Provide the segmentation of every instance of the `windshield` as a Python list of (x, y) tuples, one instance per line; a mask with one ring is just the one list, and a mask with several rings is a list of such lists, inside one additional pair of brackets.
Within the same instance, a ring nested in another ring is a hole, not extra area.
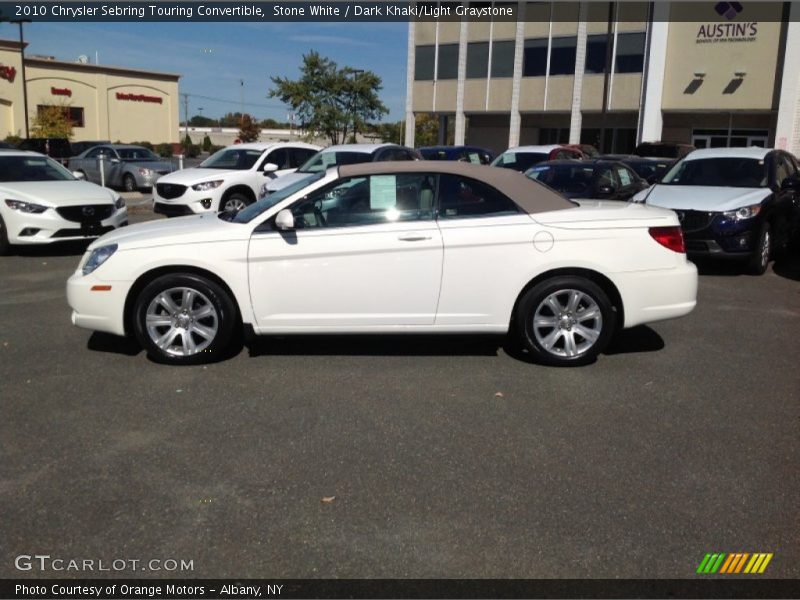
[(492, 163), (492, 166), (502, 167), (524, 172), (532, 166), (549, 159), (549, 155), (544, 153), (518, 152), (506, 152), (497, 157)]
[(151, 151), (142, 147), (140, 148), (116, 148), (116, 152), (121, 160), (130, 161), (159, 161), (161, 157), (159, 157)]
[(60, 181), (68, 181), (75, 180), (74, 175), (55, 161), (47, 157), (31, 156), (1, 156), (0, 161), (0, 182)]
[(330, 166), (344, 165), (371, 162), (373, 156), (369, 153), (363, 152), (342, 151), (340, 152), (331, 151), (327, 152), (320, 152), (314, 155), (299, 168), (297, 172), (304, 173), (318, 173), (325, 172)]
[(684, 160), (676, 164), (662, 179), (662, 184), (694, 186), (735, 187), (758, 188), (767, 186), (767, 170), (763, 159), (735, 157), (725, 157), (723, 158), (713, 158), (689, 160)]
[(234, 170), (247, 170), (251, 169), (262, 155), (264, 151), (252, 149), (243, 149), (228, 148), (219, 151), (211, 156), (198, 166), (202, 168)]
[[(246, 223), (252, 220), (288, 197), (307, 186), (323, 178), (325, 174), (325, 172), (306, 176), (294, 183), (264, 197), (255, 203), (248, 206), (240, 211), (230, 220), (237, 223)], [(224, 218), (225, 213), (221, 213), (221, 218)]]

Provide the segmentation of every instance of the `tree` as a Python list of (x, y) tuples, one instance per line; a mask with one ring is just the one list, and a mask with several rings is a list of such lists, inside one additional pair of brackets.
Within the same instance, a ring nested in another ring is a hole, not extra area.
[(73, 135), (73, 125), (69, 117), (69, 105), (56, 105), (54, 106), (39, 106), (36, 115), (33, 119), (31, 132), (34, 137), (47, 138), (62, 138), (71, 139)]
[(267, 118), (260, 122), (260, 126), (265, 129), (285, 129), (286, 126), (271, 118)]
[[(415, 123), (415, 147), (421, 147), (437, 145), (439, 138), (439, 120), (436, 114), (427, 113), (416, 114)], [(445, 144), (454, 144), (454, 134), (453, 119), (448, 119), (448, 130), (445, 136)]]
[(249, 114), (243, 114), (238, 136), (241, 142), (245, 143), (258, 141), (260, 133), (260, 128), (258, 125)]
[(357, 70), (350, 67), (339, 68), (335, 61), (321, 56), (316, 50), (303, 56), (300, 79), (295, 80), (279, 77), (271, 77), (274, 86), (267, 96), (278, 98), (295, 112), (302, 128), (310, 132), (316, 132), (328, 138), (331, 144), (337, 144), (345, 141), (359, 129), (363, 130), (367, 121), (379, 118), (389, 111), (377, 96), (382, 87), (382, 79), (373, 72)]
[(241, 125), (242, 117), (242, 113), (237, 111), (233, 113), (226, 113), (219, 121), (221, 127), (238, 127)]
[(211, 127), (215, 125), (215, 120), (201, 115), (193, 115), (189, 120), (189, 125), (195, 127)]
[(404, 127), (404, 122), (395, 122), (393, 123), (380, 123), (371, 125), (369, 128), (376, 137), (380, 138), (382, 142), (391, 143), (403, 143)]
[(212, 144), (210, 137), (206, 134), (203, 139), (202, 145), (202, 149), (204, 152), (208, 152), (211, 150)]

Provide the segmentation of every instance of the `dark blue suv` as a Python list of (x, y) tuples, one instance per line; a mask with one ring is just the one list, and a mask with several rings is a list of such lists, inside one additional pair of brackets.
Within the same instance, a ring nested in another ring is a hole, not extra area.
[(658, 184), (634, 198), (652, 205), (673, 209), (678, 215), (684, 233), (687, 255), (739, 259), (746, 262), (748, 270), (756, 275), (764, 273), (774, 252), (785, 247), (800, 230), (800, 174), (796, 159), (786, 151), (752, 147), (748, 148), (717, 148), (696, 150), (675, 164)]

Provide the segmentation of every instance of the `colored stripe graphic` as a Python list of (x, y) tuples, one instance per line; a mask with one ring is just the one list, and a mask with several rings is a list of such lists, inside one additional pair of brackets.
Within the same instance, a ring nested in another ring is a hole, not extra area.
[(740, 553), (707, 553), (702, 560), (697, 569), (697, 574), (762, 574), (773, 557), (773, 553)]

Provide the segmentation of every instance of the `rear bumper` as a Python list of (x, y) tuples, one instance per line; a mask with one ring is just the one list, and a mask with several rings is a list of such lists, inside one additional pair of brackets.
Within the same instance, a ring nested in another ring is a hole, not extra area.
[(692, 263), (687, 261), (674, 269), (635, 272), (615, 274), (613, 278), (620, 292), (624, 305), (624, 329), (647, 323), (685, 316), (695, 308), (696, 304), (698, 281), (697, 267)]

